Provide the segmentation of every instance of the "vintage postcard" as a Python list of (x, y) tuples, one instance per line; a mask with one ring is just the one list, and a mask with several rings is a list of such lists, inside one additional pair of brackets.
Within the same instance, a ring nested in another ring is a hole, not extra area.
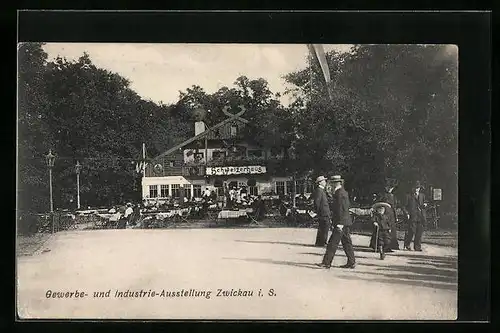
[(458, 46), (443, 44), (303, 44), (27, 43), (18, 44), (18, 125), (16, 305), (19, 319), (133, 319), (328, 320), (453, 320), (457, 319), (458, 207)]

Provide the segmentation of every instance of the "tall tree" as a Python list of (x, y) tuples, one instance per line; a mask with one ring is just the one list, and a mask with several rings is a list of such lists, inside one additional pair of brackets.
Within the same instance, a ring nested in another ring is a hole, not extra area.
[[(456, 197), (457, 114), (457, 56), (453, 47), (442, 45), (365, 45), (355, 47), (352, 53), (342, 54), (332, 52), (327, 55), (332, 79), (335, 85), (333, 100), (328, 100), (317, 64), (303, 70), (288, 74), (285, 79), (295, 87), (290, 91), (297, 96), (297, 101), (290, 106), (294, 109), (299, 138), (294, 145), (321, 161), (337, 155), (332, 169), (345, 172), (351, 186), (374, 188), (382, 184), (385, 176), (398, 177), (402, 182), (420, 179), (434, 186), (446, 188), (450, 198)], [(310, 85), (311, 71), (314, 85)], [(316, 169), (322, 167), (318, 162)]]
[(19, 187), (22, 198), (19, 203), (31, 210), (46, 210), (48, 206), (48, 189), (47, 170), (43, 156), (50, 148), (57, 155), (54, 170), (54, 207), (74, 207), (76, 199), (75, 161), (80, 161), (83, 167), (81, 177), (81, 202), (85, 205), (106, 205), (138, 197), (139, 193), (135, 165), (141, 157), (142, 143), (148, 143), (149, 156), (155, 155), (183, 135), (182, 127), (173, 115), (172, 107), (143, 100), (130, 88), (128, 80), (115, 73), (96, 67), (87, 54), (83, 54), (77, 61), (69, 61), (59, 57), (49, 63), (41, 44), (25, 44), (20, 47), (19, 114)]
[(50, 147), (52, 136), (46, 115), (47, 111), (50, 107), (49, 97), (44, 90), (44, 77), (46, 69), (47, 55), (42, 49), (43, 43), (21, 43), (18, 48), (18, 141), (17, 145), (18, 165), (18, 202), (20, 210), (40, 210), (49, 208), (49, 193), (47, 168), (44, 157)]

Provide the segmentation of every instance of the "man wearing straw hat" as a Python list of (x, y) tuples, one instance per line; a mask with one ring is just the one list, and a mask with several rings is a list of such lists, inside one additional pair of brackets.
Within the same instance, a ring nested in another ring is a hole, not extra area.
[(356, 263), (350, 233), (350, 228), (352, 224), (352, 219), (349, 212), (350, 204), (347, 191), (343, 187), (343, 179), (338, 175), (332, 177), (331, 181), (334, 187), (334, 197), (332, 222), (334, 229), (332, 234), (328, 242), (327, 249), (323, 258), (322, 263), (317, 265), (323, 268), (330, 268), (340, 241), (347, 257), (347, 263), (340, 268), (355, 268)]
[(331, 213), (329, 205), (328, 199), (325, 188), (327, 179), (323, 176), (319, 176), (316, 180), (316, 188), (313, 196), (314, 200), (314, 204), (315, 210), (318, 216), (319, 224), (316, 239), (315, 246), (322, 247), (326, 245), (328, 238), (328, 232), (330, 227), (331, 219)]

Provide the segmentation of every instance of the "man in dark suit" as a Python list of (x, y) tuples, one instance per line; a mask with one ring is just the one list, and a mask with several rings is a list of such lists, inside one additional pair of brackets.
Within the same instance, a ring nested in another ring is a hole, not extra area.
[(356, 263), (350, 233), (350, 229), (352, 225), (352, 219), (349, 212), (350, 204), (347, 191), (342, 187), (343, 179), (339, 176), (333, 176), (332, 181), (334, 188), (334, 201), (333, 199), (334, 208), (332, 214), (332, 224), (334, 228), (333, 232), (329, 240), (326, 251), (321, 264), (317, 265), (323, 268), (330, 268), (340, 240), (347, 257), (347, 263), (340, 267), (345, 268), (354, 268)]
[(417, 181), (411, 192), (407, 195), (405, 208), (408, 219), (408, 227), (404, 243), (405, 250), (411, 250), (410, 245), (414, 237), (414, 251), (422, 251), (421, 244), (421, 240), (423, 233), (426, 220), (426, 215), (425, 208), (427, 204), (425, 202), (425, 196), (422, 192), (422, 185)]
[(326, 187), (326, 181), (327, 179), (323, 176), (319, 176), (316, 180), (317, 187), (316, 188), (313, 196), (314, 200), (314, 207), (317, 214), (318, 215), (319, 225), (316, 238), (315, 246), (322, 247), (326, 245), (328, 237), (328, 232), (330, 227), (331, 219), (331, 213), (328, 199), (325, 187)]

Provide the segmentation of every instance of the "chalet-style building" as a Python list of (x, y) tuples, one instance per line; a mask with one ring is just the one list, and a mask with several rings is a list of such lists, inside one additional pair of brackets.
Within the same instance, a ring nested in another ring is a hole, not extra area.
[(170, 197), (177, 198), (182, 195), (188, 198), (201, 197), (206, 189), (213, 191), (221, 198), (224, 194), (224, 190), (233, 185), (247, 188), (247, 192), (251, 195), (275, 195), (307, 194), (311, 193), (313, 188), (311, 182), (299, 179), (294, 180), (290, 175), (284, 174), (283, 162), (284, 151), (263, 147), (254, 142), (250, 142), (242, 135), (244, 130), (252, 130), (252, 125), (245, 119), (241, 117), (244, 110), (235, 115), (224, 111), (228, 118), (208, 129), (203, 121), (197, 121), (194, 125), (196, 134), (191, 138), (153, 158), (146, 166), (142, 180), (142, 198), (148, 200), (159, 200)]

